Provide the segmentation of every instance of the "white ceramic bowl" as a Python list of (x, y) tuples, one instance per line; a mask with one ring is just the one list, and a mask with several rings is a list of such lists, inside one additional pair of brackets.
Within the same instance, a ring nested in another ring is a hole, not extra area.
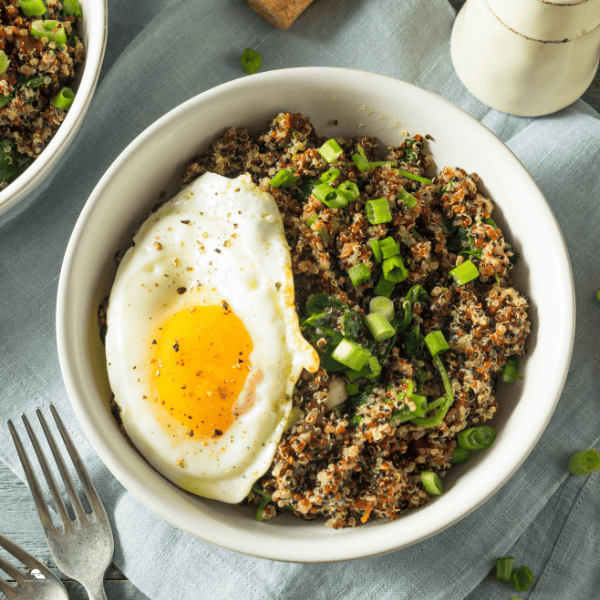
[[(467, 114), (441, 98), (405, 82), (379, 75), (336, 68), (300, 68), (256, 74), (216, 87), (184, 103), (153, 124), (128, 146), (99, 182), (77, 222), (65, 256), (58, 291), (57, 330), (60, 361), (68, 393), (81, 426), (105, 464), (138, 499), (175, 526), (209, 542), (244, 553), (272, 559), (307, 562), (335, 561), (369, 556), (394, 550), (431, 536), (464, 517), (493, 494), (523, 462), (546, 427), (561, 392), (569, 364), (574, 330), (574, 294), (570, 265), (561, 233), (544, 197), (522, 164), (489, 130)], [(269, 118), (284, 110), (309, 115), (320, 136), (374, 135), (387, 145), (403, 142), (403, 131), (433, 135), (429, 147), (438, 170), (447, 164), (478, 173), (497, 206), (494, 216), (523, 257), (515, 270), (515, 285), (531, 299), (532, 331), (528, 341), (529, 354), (521, 363), (524, 379), (513, 385), (502, 385), (497, 397), (500, 405), (493, 424), (499, 435), (491, 448), (445, 477), (445, 495), (393, 522), (373, 520), (361, 527), (334, 531), (321, 524), (283, 515), (266, 524), (256, 521), (252, 509), (191, 496), (159, 475), (126, 441), (109, 410), (110, 392), (96, 318), (98, 304), (108, 294), (115, 271), (114, 253), (129, 242), (137, 225), (162, 192), (173, 193), (187, 159), (206, 147), (216, 136), (231, 126), (245, 126), (257, 130), (263, 128)]]
[(40, 155), (27, 170), (0, 192), (0, 215), (14, 207), (38, 186), (57, 164), (80, 127), (91, 101), (99, 76), (106, 44), (107, 32), (107, 7), (106, 0), (80, 0), (83, 13), (83, 20), (78, 31), (86, 53), (84, 63), (79, 66), (76, 79), (72, 86), (76, 94), (75, 99), (64, 120), (54, 136)]

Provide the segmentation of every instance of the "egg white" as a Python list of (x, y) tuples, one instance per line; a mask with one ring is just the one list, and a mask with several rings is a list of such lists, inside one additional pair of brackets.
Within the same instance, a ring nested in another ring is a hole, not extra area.
[[(152, 214), (142, 225), (120, 264), (110, 295), (107, 316), (106, 356), (109, 379), (126, 433), (138, 449), (155, 468), (174, 483), (196, 494), (230, 503), (240, 502), (249, 492), (252, 485), (269, 468), (290, 412), (294, 387), (302, 370), (316, 371), (319, 363), (316, 352), (301, 335), (294, 303), (294, 290), (289, 249), (284, 236), (282, 219), (273, 197), (253, 184), (248, 174), (232, 180), (207, 172)], [(203, 305), (216, 305), (226, 301), (248, 331), (253, 345), (250, 357), (252, 371), (246, 380), (242, 394), (253, 394), (254, 404), (219, 437), (190, 436), (187, 428), (166, 412), (159, 402), (153, 400), (157, 396), (150, 361), (151, 342), (158, 325), (184, 308)]]

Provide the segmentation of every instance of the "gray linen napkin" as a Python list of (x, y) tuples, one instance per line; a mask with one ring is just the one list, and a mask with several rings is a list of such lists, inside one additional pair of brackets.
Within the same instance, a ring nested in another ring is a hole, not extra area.
[[(580, 101), (556, 114), (538, 119), (513, 118), (483, 106), (463, 88), (452, 68), (448, 47), (454, 12), (446, 0), (406, 0), (392, 3), (381, 0), (316, 0), (286, 33), (275, 29), (252, 12), (241, 0), (151, 0), (124, 2), (109, 0), (110, 33), (102, 78), (86, 120), (68, 154), (41, 189), (0, 221), (0, 458), (22, 478), (5, 422), (53, 401), (61, 411), (107, 506), (116, 538), (115, 564), (152, 600), (180, 598), (295, 599), (359, 598), (509, 600), (512, 589), (486, 578), (497, 557), (510, 554), (534, 571), (535, 583), (521, 598), (590, 600), (597, 597), (600, 581), (597, 560), (600, 541), (600, 474), (578, 478), (568, 475), (567, 460), (574, 450), (600, 445), (599, 372), (600, 307), (593, 292), (600, 287), (597, 232), (600, 228), (600, 116)], [(106, 168), (137, 134), (176, 105), (218, 84), (240, 77), (239, 57), (246, 46), (263, 53), (263, 70), (309, 65), (350, 67), (395, 76), (439, 94), (471, 113), (504, 140), (527, 167), (547, 197), (563, 231), (571, 257), (578, 301), (575, 349), (563, 396), (545, 434), (521, 468), (489, 501), (465, 519), (431, 539), (389, 555), (346, 563), (315, 565), (284, 564), (248, 557), (215, 547), (177, 531), (138, 502), (108, 472), (84, 438), (72, 412), (61, 379), (55, 343), (54, 319), (57, 281), (64, 250), (80, 210)]]

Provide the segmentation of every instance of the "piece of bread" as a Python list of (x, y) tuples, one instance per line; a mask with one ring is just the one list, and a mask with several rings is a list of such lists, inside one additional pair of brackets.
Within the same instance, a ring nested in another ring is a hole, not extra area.
[(286, 30), (313, 0), (245, 0), (250, 7), (268, 22), (280, 29)]

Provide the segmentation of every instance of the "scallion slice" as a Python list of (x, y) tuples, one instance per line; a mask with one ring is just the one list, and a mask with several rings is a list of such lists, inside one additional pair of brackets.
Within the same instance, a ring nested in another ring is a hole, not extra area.
[(243, 52), (241, 58), (241, 63), (243, 71), (247, 74), (250, 75), (255, 73), (261, 68), (262, 58), (260, 53), (251, 49), (252, 48), (246, 48)]
[(287, 169), (280, 169), (276, 174), (269, 182), (269, 184), (271, 187), (276, 189), (280, 187), (288, 187), (292, 185), (300, 179), (300, 178), (291, 171)]
[(449, 273), (460, 287), (478, 278), (479, 276), (479, 270), (471, 260), (465, 260), (465, 261), (450, 271)]
[(336, 188), (324, 183), (316, 185), (312, 192), (314, 196), (329, 208), (345, 208), (348, 204), (348, 199), (342, 195), (338, 194)]
[(374, 293), (378, 296), (383, 296), (389, 298), (395, 287), (396, 283), (392, 281), (385, 279), (385, 277), (381, 277), (378, 282), (374, 289)]
[(393, 256), (400, 254), (400, 249), (396, 241), (390, 236), (389, 236), (379, 241), (379, 247), (381, 251), (383, 260)]
[(400, 169), (395, 169), (400, 176), (404, 177), (423, 183), (428, 184), (432, 184), (432, 181), (426, 178), (415, 175), (409, 172), (404, 171)]
[(371, 168), (370, 164), (365, 157), (364, 152), (360, 146), (359, 148), (359, 152), (362, 151), (360, 154), (352, 154), (352, 160), (359, 171), (364, 173), (368, 172)]
[(383, 258), (381, 248), (380, 250), (379, 241), (377, 240), (370, 240), (370, 243), (375, 260), (377, 263), (381, 263)]
[(382, 296), (377, 296), (372, 298), (369, 305), (369, 309), (371, 313), (380, 313), (389, 321), (393, 320), (395, 312), (393, 301), (386, 297)]
[(531, 585), (533, 581), (533, 575), (530, 569), (525, 566), (521, 566), (513, 571), (512, 576), (512, 581), (513, 585), (517, 591), (523, 591), (528, 589)]
[(354, 201), (358, 198), (360, 194), (359, 189), (356, 183), (349, 180), (347, 180), (340, 183), (336, 188), (338, 193), (342, 193), (348, 197), (350, 201)]
[(496, 433), (494, 429), (485, 425), (484, 426), (468, 428), (462, 431), (458, 434), (457, 439), (459, 446), (467, 450), (477, 450), (489, 448), (496, 438)]
[(42, 39), (46, 38), (50, 42), (54, 42), (58, 46), (62, 46), (66, 45), (66, 32), (64, 26), (59, 22), (55, 20), (39, 20), (33, 22), (31, 26), (30, 33), (35, 37)]
[(577, 476), (590, 474), (600, 469), (600, 453), (595, 449), (591, 448), (589, 449), (576, 452), (571, 456), (569, 463), (569, 469), (572, 474)]
[(367, 201), (365, 205), (367, 219), (372, 225), (390, 222), (392, 218), (388, 200), (384, 198), (378, 198)]
[(3, 50), (0, 50), (0, 73), (2, 73), (7, 70), (10, 64), (10, 60), (9, 60), (7, 55), (6, 54)]
[(441, 480), (437, 474), (437, 473), (429, 471), (421, 471), (421, 480), (427, 492), (431, 495), (443, 495), (443, 486)]
[(417, 200), (415, 197), (404, 190), (400, 190), (398, 193), (398, 197), (404, 204), (410, 208), (414, 208), (417, 204)]
[(470, 451), (460, 447), (458, 445), (455, 449), (451, 458), (451, 463), (456, 464), (465, 463), (469, 459), (470, 455)]
[(352, 267), (348, 270), (348, 274), (353, 285), (358, 286), (363, 284), (369, 281), (371, 277), (369, 270), (365, 265), (361, 263)]
[(514, 383), (518, 379), (522, 379), (523, 375), (519, 373), (519, 368), (518, 361), (514, 358), (508, 358), (501, 373), (501, 378), (503, 382), (510, 383)]
[(306, 226), (312, 229), (312, 226), (314, 223), (318, 218), (318, 214), (314, 214), (310, 216), (306, 223)]
[(450, 348), (444, 336), (442, 331), (436, 330), (427, 335), (424, 340), (430, 352), (432, 357), (434, 357), (441, 352), (448, 350)]
[(73, 104), (75, 96), (74, 92), (68, 87), (63, 87), (51, 103), (55, 108), (66, 110)]
[(385, 279), (392, 282), (397, 283), (404, 281), (408, 276), (408, 272), (399, 254), (385, 259), (382, 265), (383, 274)]
[(340, 169), (331, 169), (321, 174), (320, 179), (321, 183), (329, 183), (338, 179), (341, 175)]
[(353, 383), (347, 383), (345, 387), (346, 392), (348, 396), (356, 395), (359, 391), (359, 384), (355, 382), (351, 382)]
[(496, 570), (496, 579), (505, 583), (511, 583), (514, 569), (514, 557), (509, 556), (507, 557), (500, 557), (497, 559)]
[(83, 16), (82, 8), (78, 0), (63, 0), (63, 13), (66, 15), (71, 15), (75, 16), (79, 18)]
[(19, 0), (19, 5), (24, 15), (29, 16), (40, 16), (44, 14), (47, 10), (42, 0)]
[(368, 350), (353, 340), (349, 340), (344, 338), (333, 351), (331, 356), (341, 364), (355, 371), (360, 371), (367, 363), (371, 355)]
[(319, 154), (329, 163), (334, 162), (343, 152), (342, 148), (338, 144), (335, 139), (330, 139), (321, 146), (318, 150)]
[(385, 316), (382, 313), (374, 312), (365, 316), (364, 321), (376, 342), (380, 342), (390, 338), (397, 332)]

